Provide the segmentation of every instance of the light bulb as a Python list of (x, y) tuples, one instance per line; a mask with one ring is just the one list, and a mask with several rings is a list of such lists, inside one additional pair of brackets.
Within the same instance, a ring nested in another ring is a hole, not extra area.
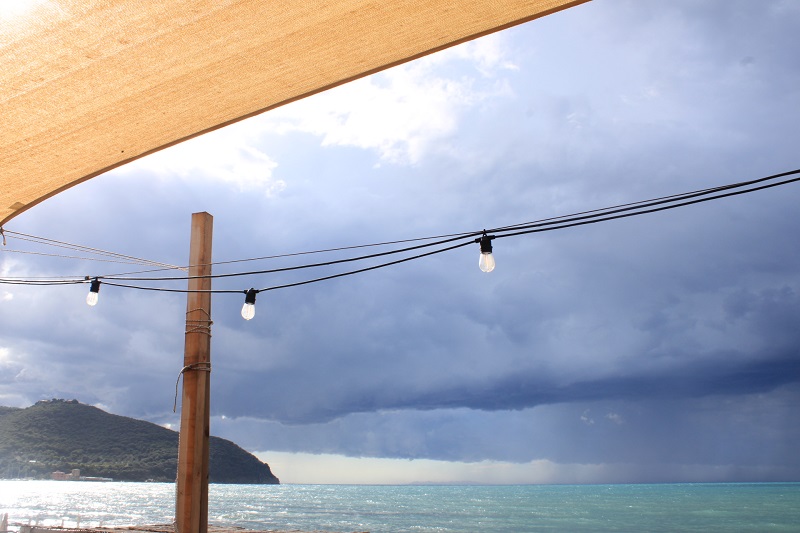
[(487, 253), (481, 252), (479, 260), (479, 268), (484, 272), (492, 272), (496, 265), (495, 260), (491, 252)]
[(484, 272), (490, 272), (494, 270), (495, 266), (495, 260), (492, 254), (492, 247), (491, 240), (494, 236), (489, 236), (484, 232), (483, 236), (476, 240), (480, 243), (480, 249), (479, 268)]
[(246, 293), (245, 303), (244, 304), (241, 311), (241, 316), (246, 320), (251, 320), (255, 315), (255, 302), (257, 291), (251, 287)]
[(100, 281), (96, 278), (91, 281), (90, 290), (86, 298), (86, 303), (90, 306), (94, 306), (98, 303), (99, 295)]
[(241, 313), (242, 317), (246, 320), (251, 320), (255, 315), (255, 305), (253, 304), (245, 303), (242, 308)]

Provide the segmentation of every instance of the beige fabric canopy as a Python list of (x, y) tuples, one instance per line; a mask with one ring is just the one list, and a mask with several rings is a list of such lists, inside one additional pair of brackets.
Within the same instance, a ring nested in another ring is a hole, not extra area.
[(585, 0), (105, 0), (13, 0), (0, 8), (0, 224), (52, 195), (127, 162), (211, 130), (431, 52), (576, 5)]

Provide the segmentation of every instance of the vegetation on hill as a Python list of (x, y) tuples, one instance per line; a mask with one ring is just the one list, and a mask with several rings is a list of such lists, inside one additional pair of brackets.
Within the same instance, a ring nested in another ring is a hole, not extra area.
[[(0, 478), (49, 478), (54, 471), (68, 472), (79, 468), (82, 476), (107, 477), (120, 481), (175, 481), (177, 469), (178, 433), (152, 423), (107, 413), (97, 408), (79, 403), (75, 400), (43, 400), (25, 409), (0, 407)], [(211, 436), (210, 441), (210, 482), (215, 483), (278, 484), (278, 479), (272, 473), (268, 465), (230, 441)]]

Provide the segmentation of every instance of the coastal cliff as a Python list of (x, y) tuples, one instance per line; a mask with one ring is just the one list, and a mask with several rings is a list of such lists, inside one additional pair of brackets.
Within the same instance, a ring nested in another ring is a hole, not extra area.
[[(117, 481), (174, 481), (177, 471), (178, 433), (155, 424), (127, 417), (110, 414), (99, 409), (73, 400), (47, 400), (26, 408), (0, 407), (0, 478), (31, 478), (48, 479), (57, 471), (69, 472), (77, 468), (83, 476), (112, 478)], [(210, 453), (209, 477), (211, 483), (265, 484), (278, 484), (279, 480), (271, 471), (268, 465), (230, 441), (212, 436), (210, 440)]]

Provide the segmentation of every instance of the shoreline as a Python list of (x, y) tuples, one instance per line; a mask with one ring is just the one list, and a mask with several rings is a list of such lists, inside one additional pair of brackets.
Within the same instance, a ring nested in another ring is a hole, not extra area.
[[(176, 533), (174, 524), (154, 524), (152, 525), (137, 525), (129, 526), (73, 528), (59, 526), (17, 525), (19, 533)], [(370, 533), (366, 531), (344, 532), (337, 532), (326, 530), (315, 530), (311, 531), (301, 530), (269, 529), (253, 530), (236, 526), (225, 526), (209, 524), (207, 532), (212, 533)], [(0, 531), (0, 533), (12, 533), (11, 528), (4, 532)]]

